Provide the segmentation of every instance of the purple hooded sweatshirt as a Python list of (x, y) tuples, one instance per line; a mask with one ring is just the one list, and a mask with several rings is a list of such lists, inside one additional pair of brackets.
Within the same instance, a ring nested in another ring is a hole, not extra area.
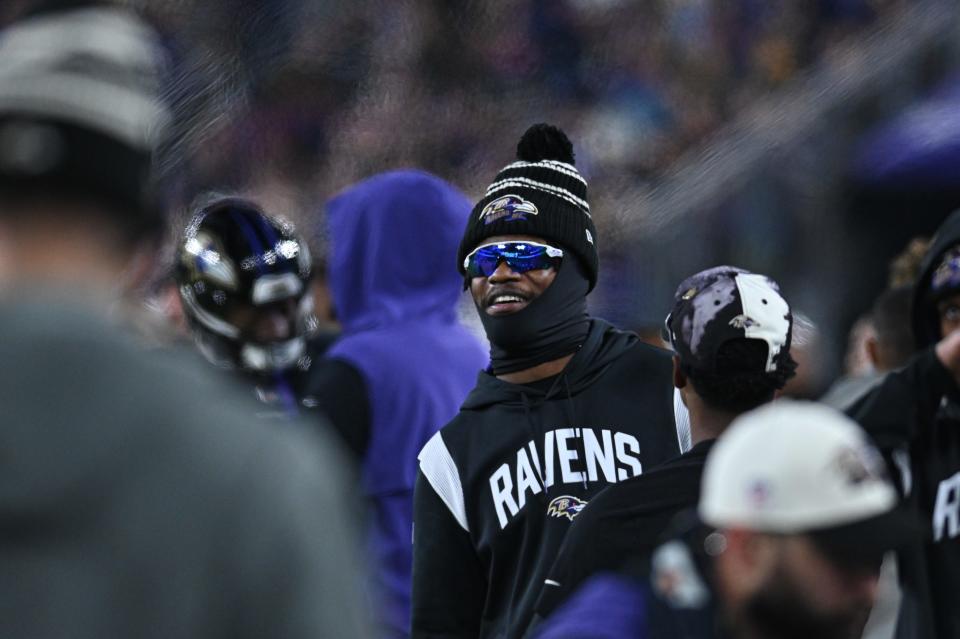
[(343, 361), (354, 367), (365, 379), (370, 410), (370, 437), (361, 472), (364, 491), (373, 501), (370, 536), (371, 553), (380, 599), (376, 605), (391, 638), (409, 635), (412, 550), (412, 498), (418, 466), (417, 455), (432, 435), (456, 415), (462, 402), (475, 383), (478, 372), (488, 363), (487, 350), (456, 320), (456, 305), (462, 292), (462, 280), (456, 267), (457, 249), (472, 205), (459, 191), (437, 177), (418, 171), (395, 171), (374, 176), (346, 190), (328, 202), (327, 213), (331, 251), (328, 264), (331, 292), (343, 333), (326, 356)]

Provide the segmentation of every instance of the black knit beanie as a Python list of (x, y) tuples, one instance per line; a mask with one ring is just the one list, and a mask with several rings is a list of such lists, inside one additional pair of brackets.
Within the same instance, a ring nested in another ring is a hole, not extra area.
[(484, 196), (474, 207), (458, 251), (458, 267), (465, 276), (464, 258), (487, 238), (500, 235), (531, 235), (559, 245), (579, 258), (588, 277), (590, 291), (596, 285), (598, 271), (598, 254), (596, 246), (596, 232), (587, 200), (587, 184), (576, 168), (572, 144), (563, 131), (554, 126), (542, 123), (533, 125), (524, 134), (517, 145), (517, 161), (504, 167), (497, 175)]

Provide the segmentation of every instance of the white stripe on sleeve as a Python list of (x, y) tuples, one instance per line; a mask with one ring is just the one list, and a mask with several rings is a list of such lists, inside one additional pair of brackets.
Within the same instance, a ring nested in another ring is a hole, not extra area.
[(441, 435), (438, 431), (427, 443), (418, 455), (421, 471), (431, 486), (450, 511), (458, 523), (465, 531), (469, 532), (466, 514), (463, 490), (458, 469), (443, 440)]
[(683, 402), (679, 389), (674, 388), (674, 411), (675, 421), (680, 452), (684, 453), (690, 450), (692, 446), (692, 437), (688, 410)]

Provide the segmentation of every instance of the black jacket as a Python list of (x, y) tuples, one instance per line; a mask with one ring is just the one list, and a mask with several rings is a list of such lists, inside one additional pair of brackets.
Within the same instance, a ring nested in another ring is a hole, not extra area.
[(960, 637), (960, 469), (960, 391), (950, 373), (939, 362), (932, 347), (940, 338), (936, 307), (929, 299), (931, 277), (944, 252), (960, 242), (960, 215), (958, 211), (942, 225), (926, 258), (914, 292), (913, 325), (918, 347), (923, 349), (904, 370), (889, 374), (879, 388), (850, 409), (849, 413), (872, 434), (885, 454), (909, 504), (918, 514), (926, 530), (923, 546), (906, 549), (900, 557), (905, 589), (905, 606), (901, 632), (909, 636), (931, 636), (931, 624), (935, 629), (935, 637)]
[(609, 487), (600, 492), (573, 522), (549, 573), (536, 608), (537, 616), (545, 618), (567, 599), (587, 578), (596, 573), (621, 569), (630, 559), (648, 556), (658, 544), (678, 513), (696, 506), (699, 498), (701, 478), (706, 457), (716, 440), (707, 440), (696, 445), (690, 451), (663, 464), (642, 475)]
[(314, 362), (309, 371), (309, 377), (303, 388), (303, 395), (306, 402), (320, 411), (351, 452), (357, 465), (361, 465), (366, 454), (370, 439), (371, 421), (371, 407), (365, 378), (357, 368), (348, 362), (338, 359), (325, 358)]
[(733, 639), (722, 620), (714, 576), (713, 562), (706, 552), (713, 529), (700, 523), (692, 509), (678, 514), (670, 523), (664, 541), (642, 554), (632, 554), (618, 573), (606, 572), (592, 576), (531, 635), (537, 639), (693, 639)]
[(509, 384), (484, 371), (457, 416), (420, 453), (420, 475), (415, 496), (413, 637), (517, 637), (529, 624), (543, 580), (574, 517), (603, 486), (628, 479), (678, 454), (689, 437), (688, 423), (675, 424), (675, 398), (671, 380), (671, 354), (643, 344), (636, 336), (594, 319), (586, 341), (560, 376), (531, 386)]
[(713, 581), (713, 564), (705, 550), (713, 530), (697, 521), (692, 510), (681, 514), (668, 526), (669, 534), (664, 542), (641, 555), (633, 554), (620, 571), (599, 573), (591, 577), (550, 617), (533, 632), (535, 639), (711, 639), (730, 639), (730, 635), (722, 626), (718, 611), (717, 593)]
[(671, 522), (669, 540), (656, 547), (648, 558), (638, 558), (627, 565), (624, 573), (640, 580), (650, 589), (646, 604), (647, 629), (643, 636), (654, 639), (733, 639), (722, 622), (712, 560), (705, 551), (714, 530), (698, 521), (692, 510), (680, 514)]

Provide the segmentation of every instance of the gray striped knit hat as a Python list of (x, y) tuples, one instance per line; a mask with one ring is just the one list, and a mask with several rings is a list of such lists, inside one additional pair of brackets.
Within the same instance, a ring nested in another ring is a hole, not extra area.
[(463, 264), (465, 257), (487, 238), (502, 235), (528, 235), (537, 236), (570, 252), (580, 259), (589, 280), (591, 290), (596, 284), (599, 260), (596, 245), (596, 232), (587, 198), (587, 184), (576, 168), (571, 142), (560, 128), (541, 123), (529, 128), (518, 143), (517, 160), (502, 169), (487, 190), (485, 196), (475, 205), (459, 248), (458, 263), (461, 273), (465, 275)]
[(153, 153), (169, 122), (171, 114), (161, 100), (159, 89), (163, 58), (157, 35), (133, 13), (122, 8), (95, 5), (34, 14), (0, 32), (0, 187), (18, 193), (32, 193), (91, 199), (123, 214), (122, 224), (131, 227), (157, 224), (159, 215), (150, 173)]

